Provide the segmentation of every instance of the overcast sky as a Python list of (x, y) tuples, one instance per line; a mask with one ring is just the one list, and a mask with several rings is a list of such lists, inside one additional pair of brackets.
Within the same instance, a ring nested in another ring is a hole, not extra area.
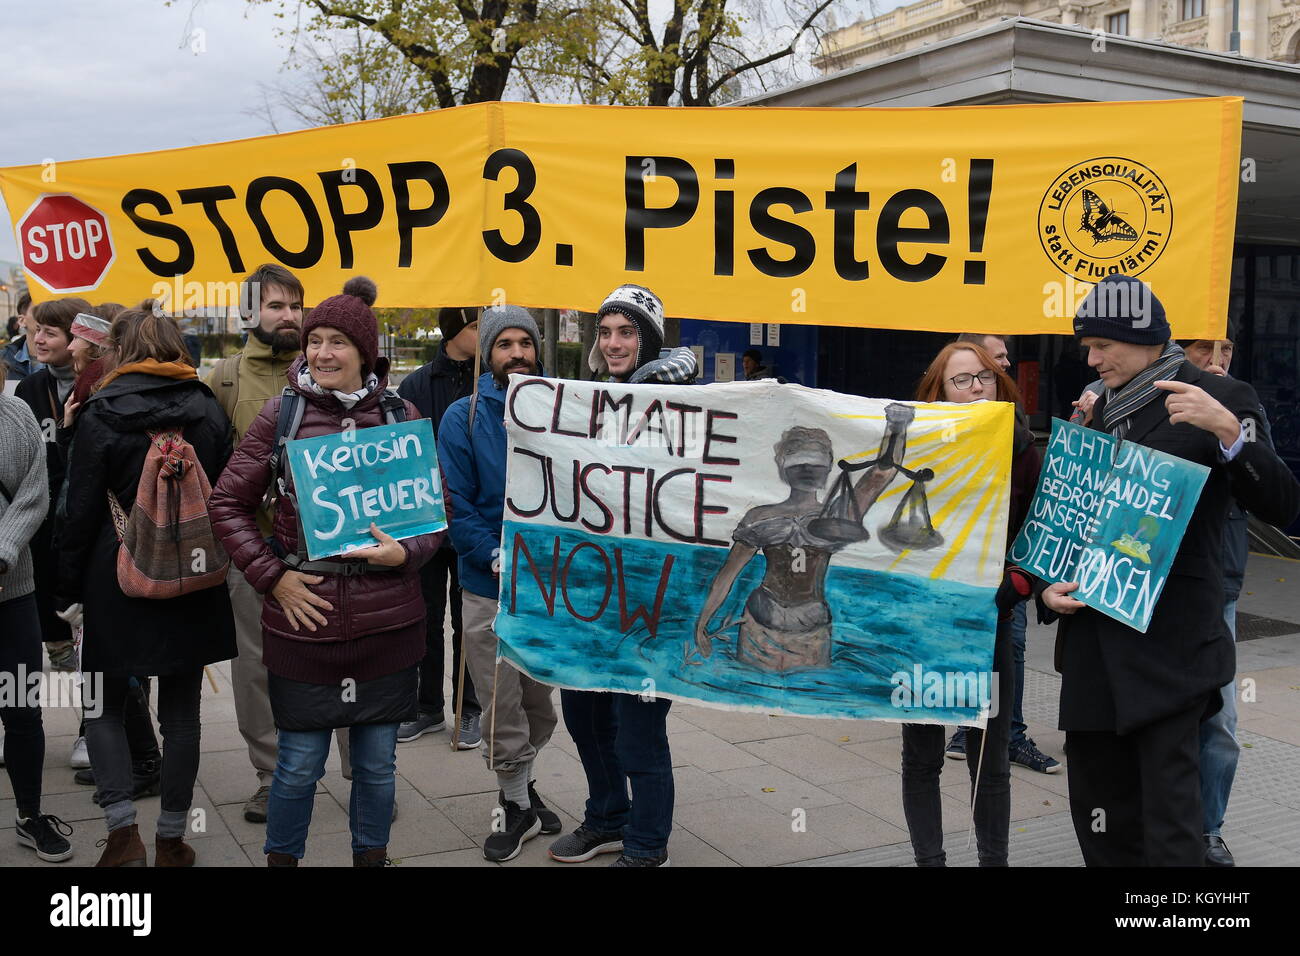
[[(161, 0), (63, 0), (41, 4), (20, 1), (6, 4), (1, 31), (7, 60), (0, 72), (0, 100), (5, 114), (0, 130), (0, 167), (146, 151), (231, 140), (270, 133), (264, 121), (245, 112), (262, 102), (259, 85), (276, 82), (287, 56), (288, 41), (276, 35), (275, 4), (250, 5), (242, 0), (178, 0), (169, 7)], [(17, 250), (11, 228), (0, 229), (0, 260), (17, 261)], [(868, 0), (847, 0), (838, 22), (847, 24), (868, 8)], [(879, 12), (901, 5), (901, 0), (874, 0)]]

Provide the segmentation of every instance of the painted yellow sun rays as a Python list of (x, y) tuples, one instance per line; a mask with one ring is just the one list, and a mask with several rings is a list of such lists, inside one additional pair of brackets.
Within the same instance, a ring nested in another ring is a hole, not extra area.
[[(915, 405), (916, 415), (909, 437), (904, 465), (910, 470), (932, 469), (935, 477), (925, 485), (933, 525), (943, 534), (946, 548), (927, 574), (933, 579), (945, 578), (953, 563), (974, 543), (978, 548), (979, 577), (989, 574), (989, 561), (995, 559), (1000, 566), (1003, 548), (1010, 472), (1012, 421), (1011, 407), (1003, 403), (981, 402), (963, 406), (943, 403)], [(911, 487), (912, 481), (903, 476), (879, 497), (878, 504), (903, 495)], [(901, 552), (888, 568), (895, 571), (906, 563), (914, 564), (920, 553), (910, 550)], [(874, 457), (879, 451), (878, 445), (846, 457), (851, 460)], [(844, 415), (836, 417), (883, 421), (881, 415)]]

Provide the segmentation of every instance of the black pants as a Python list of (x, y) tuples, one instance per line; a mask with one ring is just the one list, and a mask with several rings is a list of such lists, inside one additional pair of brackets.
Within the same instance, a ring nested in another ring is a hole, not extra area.
[[(203, 672), (201, 667), (187, 673), (161, 676), (157, 679), (159, 725), (164, 741), (161, 804), (163, 811), (189, 811), (200, 759), (200, 697)], [(128, 677), (106, 676), (97, 688), (95, 701), (87, 701), (88, 708), (102, 704), (102, 716), (86, 719), (86, 739), (102, 807), (131, 800), (133, 789), (132, 755), (125, 726), (125, 712), (131, 691)]]
[[(980, 866), (1007, 866), (1010, 810), (1009, 734), (1015, 691), (1015, 673), (1012, 661), (1011, 619), (999, 622), (994, 645), (993, 672), (996, 677), (996, 714), (988, 720), (985, 731), (968, 727), (965, 737), (968, 768), (974, 800), (974, 823)], [(903, 805), (917, 866), (942, 866), (947, 862), (943, 844), (942, 805), (940, 779), (949, 727), (942, 725), (903, 724), (902, 731), (902, 781)]]
[[(421, 585), (426, 607), (426, 654), (420, 665), (418, 702), (420, 713), (441, 715), (444, 710), (445, 639), (444, 626), (449, 594), (452, 626), (454, 672), (452, 676), (453, 696), (457, 693), (462, 654), (462, 601), (457, 568), (458, 555), (451, 548), (440, 548), (421, 570)], [(482, 712), (467, 668), (465, 674), (462, 713), (469, 716)], [(454, 700), (454, 704), (459, 707), (460, 701)]]
[(1199, 729), (1209, 698), (1195, 706), (1121, 736), (1112, 732), (1067, 731), (1065, 745), (1071, 812), (1075, 829), (1086, 866), (1204, 866), (1204, 851), (1202, 811), (1199, 771)]
[(9, 705), (0, 706), (0, 716), (4, 729), (4, 759), (14, 793), (18, 815), (30, 818), (39, 813), (45, 744), (41, 706), (28, 706), (28, 691), (34, 677), (42, 672), (41, 635), (35, 595), (29, 594), (0, 603), (0, 672), (14, 687), (16, 699)]
[[(129, 749), (133, 765), (161, 757), (149, 709), (150, 683), (148, 677), (129, 683), (124, 710), (123, 721)], [(83, 717), (79, 732), (79, 736), (85, 736), (85, 721)]]

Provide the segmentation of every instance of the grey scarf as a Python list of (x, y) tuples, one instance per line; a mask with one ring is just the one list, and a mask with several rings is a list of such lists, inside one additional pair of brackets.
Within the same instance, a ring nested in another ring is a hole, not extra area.
[(1185, 359), (1183, 348), (1171, 339), (1158, 359), (1118, 390), (1106, 388), (1103, 421), (1104, 429), (1117, 438), (1122, 440), (1128, 432), (1132, 416), (1164, 393), (1152, 384), (1156, 381), (1172, 379)]

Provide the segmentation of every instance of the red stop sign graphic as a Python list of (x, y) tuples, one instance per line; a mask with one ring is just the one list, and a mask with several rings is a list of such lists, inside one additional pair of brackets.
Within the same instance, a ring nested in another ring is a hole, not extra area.
[(91, 290), (99, 285), (116, 257), (107, 219), (103, 213), (74, 196), (63, 194), (42, 195), (19, 220), (16, 230), (21, 262), (28, 274), (52, 293), (67, 293)]

